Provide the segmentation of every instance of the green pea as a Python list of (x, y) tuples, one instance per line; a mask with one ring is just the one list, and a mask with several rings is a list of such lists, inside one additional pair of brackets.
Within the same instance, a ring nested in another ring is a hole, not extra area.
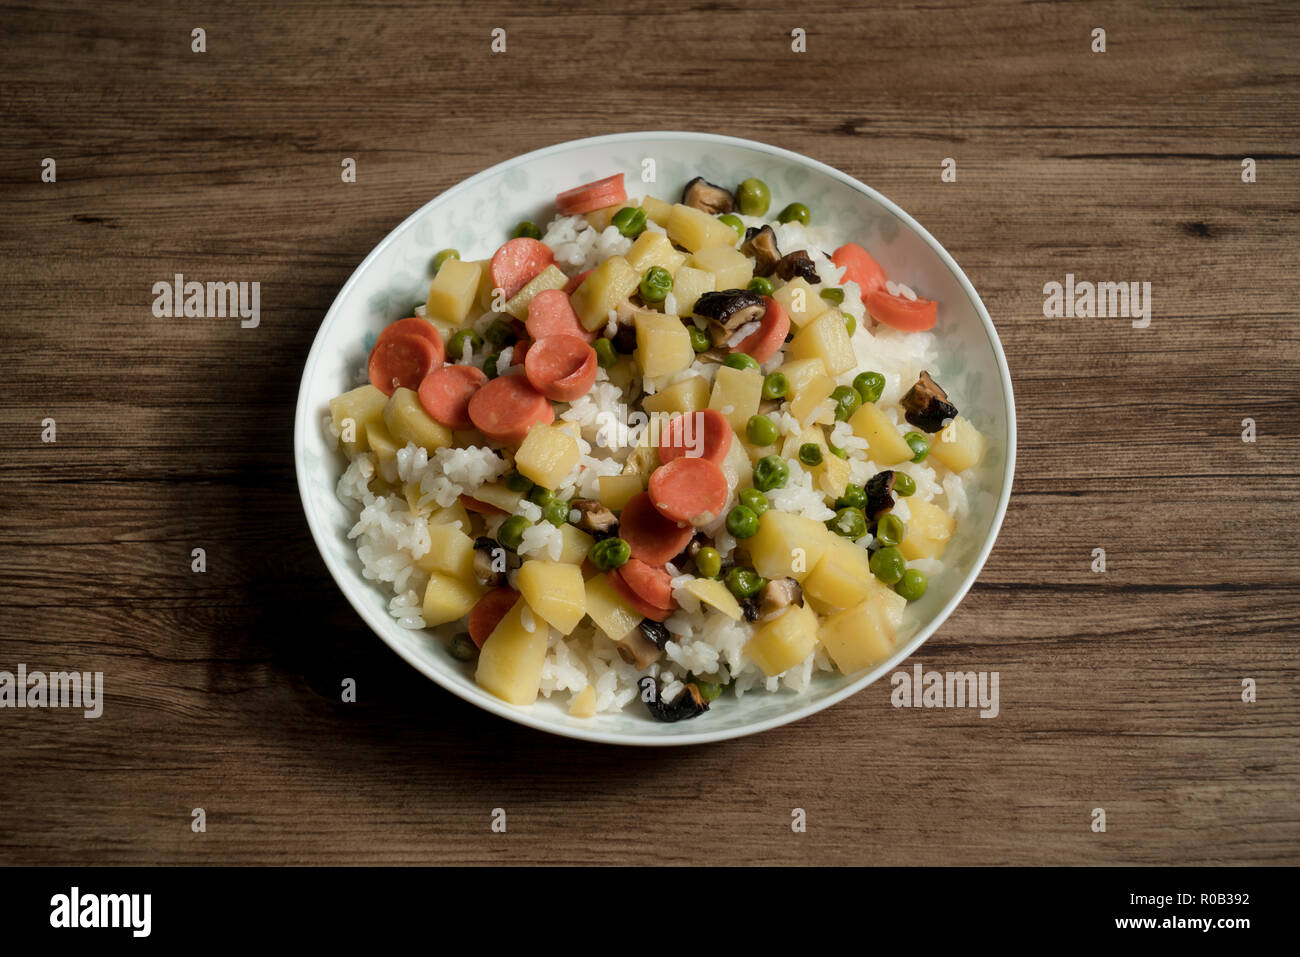
[(540, 239), (542, 235), (540, 228), (533, 222), (528, 220), (523, 220), (518, 223), (512, 232), (512, 238), (523, 238)]
[(498, 373), (498, 355), (492, 355), (485, 359), (482, 369), (485, 375), (490, 379), (497, 377)]
[(751, 444), (758, 446), (767, 446), (775, 443), (779, 435), (778, 427), (767, 415), (756, 414), (747, 421), (747, 437)]
[(906, 534), (905, 524), (902, 519), (891, 513), (887, 513), (878, 519), (875, 536), (882, 546), (896, 546), (900, 544)]
[(471, 350), (477, 350), (482, 344), (482, 338), (471, 330), (460, 330), (452, 336), (448, 343), (447, 350), (448, 357), (453, 360), (459, 360), (463, 355), (466, 342), (470, 343)]
[(866, 520), (863, 512), (857, 508), (845, 507), (837, 510), (836, 515), (826, 522), (827, 528), (839, 535), (852, 540), (860, 539), (866, 534), (867, 528)]
[(696, 570), (701, 577), (715, 579), (721, 574), (722, 560), (720, 552), (716, 548), (705, 546), (696, 553), (695, 560)]
[(820, 297), (829, 302), (835, 305), (841, 305), (844, 301), (845, 295), (843, 289), (838, 287), (827, 287), (819, 292)]
[(449, 260), (460, 260), (460, 253), (455, 249), (450, 248), (439, 251), (434, 257), (432, 263), (432, 268), (435, 275), (441, 268), (444, 263)]
[(844, 421), (850, 418), (858, 409), (862, 402), (862, 398), (856, 390), (848, 386), (838, 386), (830, 394), (834, 404), (834, 418), (838, 421)]
[(708, 332), (693, 325), (687, 327), (692, 348), (695, 353), (701, 353), (707, 351), (712, 345), (711, 338)]
[(777, 218), (780, 223), (798, 222), (805, 226), (809, 225), (811, 218), (811, 214), (808, 208), (804, 204), (795, 202), (788, 205), (779, 213)]
[(780, 456), (773, 454), (762, 457), (755, 465), (753, 471), (753, 484), (755, 488), (765, 492), (771, 490), (785, 487), (789, 478), (789, 469), (785, 461)]
[(527, 495), (534, 489), (534, 482), (516, 470), (508, 473), (505, 479), (505, 483), (508, 489), (512, 491)]
[(864, 372), (855, 377), (853, 384), (854, 388), (858, 391), (864, 403), (873, 403), (878, 401), (881, 396), (886, 383), (884, 376), (877, 372)]
[(449, 644), (449, 651), (453, 658), (460, 661), (471, 661), (477, 658), (479, 653), (478, 647), (468, 635), (461, 634), (454, 636)]
[(765, 376), (762, 387), (762, 394), (764, 399), (772, 400), (781, 399), (789, 393), (790, 384), (786, 375), (780, 372), (773, 372)]
[(829, 451), (838, 458), (846, 460), (848, 456), (845, 450), (835, 445), (827, 439), (827, 444)]
[(867, 498), (864, 487), (860, 485), (848, 483), (843, 493), (836, 501), (835, 505), (836, 509), (850, 508), (861, 509), (865, 508)]
[(753, 570), (748, 568), (738, 566), (731, 569), (726, 576), (725, 582), (728, 588), (737, 598), (742, 599), (751, 598), (765, 587), (766, 581)]
[(869, 564), (870, 569), (877, 579), (888, 585), (892, 585), (898, 582), (903, 576), (906, 566), (905, 560), (900, 550), (896, 547), (884, 547), (879, 549), (871, 556)]
[(906, 569), (895, 587), (895, 592), (909, 602), (919, 600), (925, 593), (927, 586), (927, 579), (924, 573), (917, 569)]
[(613, 366), (618, 360), (618, 355), (613, 345), (609, 339), (601, 337), (595, 340), (592, 345), (597, 357), (598, 365), (607, 369)]
[(527, 496), (529, 501), (543, 508), (555, 501), (556, 497), (553, 491), (540, 485), (535, 485), (530, 491)]
[(568, 502), (562, 499), (557, 498), (543, 508), (543, 518), (556, 527), (560, 527), (567, 523), (569, 519), (570, 506)]
[(639, 288), (642, 299), (648, 303), (662, 303), (673, 287), (673, 276), (668, 270), (660, 266), (653, 266), (646, 270), (640, 281)]
[(798, 448), (798, 458), (801, 463), (809, 467), (814, 467), (819, 465), (823, 462), (823, 457), (821, 449), (816, 443), (805, 443)]
[(899, 495), (905, 497), (913, 495), (916, 490), (916, 484), (914, 479), (908, 474), (901, 471), (895, 470), (893, 491)]
[(750, 280), (746, 287), (748, 291), (764, 296), (770, 296), (774, 291), (774, 285), (769, 278), (756, 276)]
[(743, 539), (751, 537), (757, 533), (759, 528), (759, 517), (752, 510), (743, 505), (736, 505), (727, 513), (726, 524), (727, 531), (737, 539)]
[(751, 356), (745, 353), (733, 352), (728, 355), (724, 361), (724, 365), (737, 369), (759, 369), (759, 363)]
[(588, 558), (597, 569), (608, 571), (620, 567), (630, 559), (630, 545), (624, 540), (617, 537), (611, 537), (595, 542), (588, 551)]
[(637, 207), (624, 207), (614, 214), (611, 220), (611, 225), (615, 226), (619, 233), (630, 238), (638, 236), (645, 229), (647, 217), (644, 209)]
[(770, 205), (770, 191), (766, 183), (756, 178), (747, 178), (740, 185), (736, 193), (737, 203), (742, 214), (749, 216), (761, 216), (766, 213)]
[(767, 497), (759, 490), (751, 488), (741, 490), (738, 494), (738, 500), (741, 505), (749, 509), (759, 516), (766, 512), (770, 507)]
[(733, 214), (729, 213), (718, 217), (719, 221), (731, 227), (737, 233), (738, 239), (743, 239), (745, 231), (745, 225), (739, 217)]
[(857, 322), (853, 315), (846, 313), (845, 312), (844, 317), (847, 334), (851, 337), (857, 329)]
[(500, 348), (517, 339), (517, 335), (511, 322), (503, 318), (498, 318), (484, 331), (484, 339), (495, 347)]
[(694, 682), (700, 694), (701, 698), (708, 702), (712, 701), (719, 697), (722, 691), (722, 686), (716, 683), (708, 682), (697, 679)]
[(516, 551), (522, 542), (523, 534), (532, 524), (525, 516), (515, 515), (506, 519), (498, 529), (497, 538), (501, 546), (512, 552)]
[(907, 443), (913, 452), (912, 462), (920, 463), (926, 459), (930, 451), (930, 444), (926, 438), (922, 433), (913, 431), (906, 434), (904, 438)]

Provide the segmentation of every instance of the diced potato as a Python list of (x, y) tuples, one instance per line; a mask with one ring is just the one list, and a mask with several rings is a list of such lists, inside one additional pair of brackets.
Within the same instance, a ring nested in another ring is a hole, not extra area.
[(820, 630), (820, 638), (828, 654), (841, 672), (847, 674), (862, 670), (887, 659), (894, 649), (895, 629), (888, 619), (885, 604), (873, 595), (857, 605), (837, 613), (824, 620)]
[(396, 464), (396, 453), (399, 446), (383, 421), (382, 416), (379, 420), (369, 423), (365, 430), (366, 441), (375, 456), (377, 464), (381, 471), (389, 471), (388, 466), (391, 465), (392, 474), (395, 474)]
[(833, 453), (828, 452), (823, 454), (823, 463), (818, 468), (814, 483), (831, 498), (838, 498), (843, 495), (851, 476), (851, 467), (847, 459), (841, 458)]
[(439, 269), (430, 285), (426, 303), (426, 316), (431, 319), (438, 319), (458, 325), (466, 320), (478, 294), (482, 270), (478, 262), (468, 262), (457, 260), (447, 260)]
[(523, 497), (523, 493), (512, 490), (503, 482), (495, 482), (481, 485), (473, 492), (472, 497), (478, 500), (501, 509), (509, 514), (513, 514)]
[(467, 581), (451, 575), (436, 571), (431, 573), (424, 593), (422, 615), (427, 626), (432, 627), (460, 619), (469, 613), (482, 595), (483, 589), (473, 577)]
[(671, 209), (664, 228), (672, 241), (693, 253), (705, 248), (715, 246), (736, 246), (737, 235), (731, 227), (706, 212), (681, 204), (675, 204)]
[(423, 494), (417, 484), (405, 482), (401, 486), (402, 494), (412, 514), (427, 516), (432, 510), (434, 506), (428, 503), (422, 507), (419, 502)]
[(738, 602), (728, 588), (720, 581), (714, 579), (696, 578), (686, 584), (686, 590), (702, 602), (734, 620), (740, 620), (743, 614)]
[(676, 314), (682, 317), (692, 316), (695, 303), (702, 294), (717, 290), (717, 280), (713, 273), (682, 265), (674, 276), (673, 295), (676, 307)]
[(822, 523), (796, 514), (770, 509), (760, 517), (759, 531), (745, 543), (757, 573), (768, 579), (792, 577), (801, 582), (809, 576), (823, 556), (834, 534)]
[(504, 304), (504, 311), (517, 319), (526, 320), (528, 315), (528, 306), (536, 295), (547, 290), (562, 289), (570, 279), (555, 265), (551, 264), (531, 280)]
[(641, 208), (646, 211), (647, 218), (662, 227), (666, 227), (673, 205), (655, 197), (648, 195), (641, 200)]
[(650, 268), (656, 266), (661, 267), (674, 274), (686, 260), (686, 255), (674, 249), (666, 234), (647, 230), (638, 237), (624, 257), (632, 268), (642, 275)]
[(474, 559), (474, 540), (455, 524), (428, 522), (428, 528), (431, 539), (431, 549), (415, 562), (427, 572), (439, 572), (467, 583), (476, 582), (473, 565)]
[(622, 474), (613, 476), (600, 476), (597, 481), (600, 501), (603, 505), (616, 512), (621, 510), (630, 499), (644, 490), (640, 476), (635, 474)]
[(843, 315), (837, 309), (829, 309), (816, 319), (811, 321), (796, 333), (788, 348), (791, 356), (796, 359), (817, 358), (822, 361), (829, 375), (837, 376), (854, 368), (856, 364), (856, 357), (849, 338)]
[(480, 276), (474, 301), (474, 307), (481, 312), (491, 309), (493, 294), (493, 286), (490, 267), (491, 263), (490, 259), (474, 261), (481, 268)]
[(763, 378), (761, 371), (754, 369), (739, 369), (721, 365), (717, 370), (709, 402), (707, 407), (720, 412), (737, 432), (744, 432), (749, 418), (756, 414), (760, 403)]
[(824, 455), (828, 450), (824, 432), (819, 426), (806, 426), (799, 432), (787, 435), (782, 444), (780, 453), (783, 458), (795, 458), (801, 445), (811, 443), (817, 445)]
[(906, 522), (905, 536), (898, 547), (907, 560), (941, 557), (956, 527), (956, 520), (937, 505), (908, 498), (910, 517)]
[[(480, 686), (511, 704), (524, 705), (533, 703), (537, 699), (550, 631), (546, 623), (529, 612), (527, 603), (521, 599), (506, 614), (485, 641), (481, 649), (475, 679)], [(525, 612), (533, 629), (525, 628)]]
[(423, 408), (415, 391), (399, 386), (389, 399), (383, 410), (383, 421), (392, 435), (402, 447), (412, 442), (431, 453), (437, 449), (450, 446), (454, 442), (451, 430), (430, 417)]
[(728, 452), (720, 466), (727, 481), (728, 491), (728, 507), (732, 504), (731, 500), (739, 488), (752, 487), (752, 465), (746, 445), (733, 430), (733, 440)]
[(608, 369), (609, 381), (620, 389), (627, 390), (630, 386), (632, 381), (638, 374), (636, 363), (630, 356), (623, 356)]
[(825, 608), (838, 610), (853, 607), (866, 600), (871, 593), (871, 582), (878, 582), (870, 570), (868, 553), (866, 549), (841, 536), (833, 535), (817, 565), (802, 583), (806, 596), (817, 600)]
[(687, 329), (677, 317), (651, 312), (639, 311), (635, 317), (637, 347), (636, 358), (645, 376), (655, 378), (685, 369), (694, 361), (694, 352)]
[(576, 627), (585, 613), (585, 585), (580, 567), (570, 563), (534, 560), (530, 559), (523, 562), (516, 574), (515, 584), (529, 606), (549, 624), (567, 636)]
[(644, 486), (648, 482), (650, 474), (659, 466), (657, 447), (647, 443), (649, 429), (646, 436), (643, 436), (642, 443), (632, 450), (625, 461), (622, 475), (637, 475)]
[(560, 486), (577, 464), (581, 456), (580, 448), (574, 437), (561, 429), (551, 425), (539, 424), (531, 428), (516, 453), (515, 460), (516, 469), (524, 476), (547, 489), (554, 489)]
[(609, 638), (614, 641), (620, 641), (639, 625), (642, 616), (628, 607), (608, 583), (606, 575), (598, 574), (587, 580), (585, 587), (585, 604), (586, 612), (596, 626)]
[(931, 444), (931, 455), (954, 472), (961, 472), (978, 464), (984, 453), (986, 446), (986, 441), (981, 433), (964, 417), (958, 416), (937, 434)]
[(613, 217), (618, 211), (626, 206), (636, 206), (634, 202), (625, 202), (597, 209), (584, 214), (584, 217), (590, 225), (598, 231), (602, 231), (610, 225)]
[(714, 273), (718, 289), (743, 289), (753, 277), (754, 261), (730, 245), (720, 245), (702, 249), (692, 256), (691, 265), (700, 269)]
[(329, 406), (333, 425), (340, 430), (342, 447), (350, 458), (367, 449), (366, 428), (375, 423), (382, 424), (382, 414), (389, 397), (373, 385), (367, 384), (329, 400)]
[(777, 369), (788, 378), (790, 388), (787, 398), (791, 400), (798, 397), (808, 384), (819, 376), (825, 375), (826, 371), (820, 359), (815, 358), (787, 360)]
[(576, 565), (581, 565), (595, 541), (592, 536), (571, 524), (566, 524), (560, 527), (562, 545), (558, 561)]
[(568, 714), (574, 717), (587, 718), (594, 716), (596, 712), (597, 695), (593, 685), (588, 684), (584, 689), (573, 697), (569, 705)]
[(885, 468), (910, 460), (914, 453), (895, 425), (877, 404), (869, 402), (863, 404), (848, 421), (855, 434), (868, 442), (869, 458), (878, 466)]
[(801, 328), (818, 317), (829, 307), (828, 302), (821, 298), (817, 290), (801, 277), (796, 278), (776, 289), (771, 297), (781, 304), (789, 316), (793, 325)]
[(835, 387), (835, 381), (828, 376), (819, 373), (804, 383), (794, 399), (789, 402), (789, 411), (804, 427), (818, 419), (821, 413), (826, 412), (829, 407), (825, 404)]
[(671, 414), (693, 412), (707, 407), (710, 389), (708, 381), (702, 376), (694, 375), (652, 395), (645, 396), (641, 401), (645, 411)]
[(470, 521), (468, 513), (461, 501), (456, 501), (452, 506), (439, 509), (431, 514), (428, 519), (429, 524), (442, 524), (459, 525), (461, 531), (468, 533), (470, 526)]
[(635, 292), (640, 282), (641, 275), (621, 256), (611, 256), (593, 270), (571, 295), (572, 305), (584, 327), (589, 330), (597, 330), (608, 322), (609, 312)]
[(811, 654), (817, 643), (817, 616), (810, 608), (793, 604), (777, 617), (762, 625), (746, 645), (745, 651), (769, 677), (778, 675), (801, 663)]

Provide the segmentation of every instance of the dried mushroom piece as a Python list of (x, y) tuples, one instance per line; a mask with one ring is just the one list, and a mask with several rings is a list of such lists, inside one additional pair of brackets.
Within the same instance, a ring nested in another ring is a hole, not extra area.
[(892, 509), (896, 501), (893, 492), (896, 477), (894, 470), (885, 470), (878, 473), (867, 482), (865, 488), (867, 500), (864, 510), (866, 516), (869, 521), (874, 523), (879, 517)]
[(789, 281), (797, 277), (805, 279), (809, 284), (820, 284), (821, 280), (815, 269), (813, 261), (805, 250), (798, 250), (785, 255), (775, 264), (774, 271), (781, 280)]
[(713, 346), (720, 346), (739, 329), (748, 323), (760, 321), (766, 312), (766, 304), (762, 296), (747, 290), (729, 289), (721, 291), (706, 292), (699, 297), (694, 306), (694, 314), (709, 321)]
[(900, 403), (905, 411), (905, 418), (908, 423), (930, 433), (939, 432), (950, 421), (956, 418), (959, 410), (949, 402), (947, 394), (931, 377), (928, 372), (922, 371), (917, 381), (902, 398)]
[(773, 230), (768, 224), (761, 227), (748, 227), (744, 240), (739, 248), (742, 253), (755, 259), (754, 275), (761, 277), (771, 276), (782, 256)]
[(735, 205), (734, 198), (730, 192), (705, 180), (701, 177), (696, 177), (686, 184), (683, 190), (681, 202), (685, 205), (713, 215), (719, 215), (733, 212)]
[(663, 625), (645, 618), (640, 625), (618, 642), (617, 649), (624, 661), (635, 666), (639, 671), (647, 668), (661, 657), (664, 647), (671, 636)]
[(571, 509), (580, 512), (575, 526), (598, 539), (612, 536), (617, 532), (618, 520), (613, 511), (596, 499), (575, 499), (570, 503)]
[(508, 563), (508, 553), (494, 538), (480, 535), (474, 542), (473, 570), (478, 581), (488, 587), (498, 587), (506, 583)]
[(687, 683), (673, 702), (663, 702), (659, 696), (657, 679), (652, 676), (643, 676), (638, 682), (641, 698), (645, 703), (652, 717), (662, 722), (673, 722), (694, 718), (709, 710), (709, 706), (695, 683)]
[(760, 593), (758, 613), (761, 620), (767, 620), (775, 617), (791, 606), (802, 606), (804, 602), (802, 587), (796, 579), (788, 577), (769, 580)]

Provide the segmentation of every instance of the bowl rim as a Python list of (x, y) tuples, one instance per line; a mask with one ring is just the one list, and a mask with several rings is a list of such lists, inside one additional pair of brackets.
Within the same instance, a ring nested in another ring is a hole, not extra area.
[[(295, 471), (300, 497), (313, 541), (332, 578), (357, 613), (389, 648), (436, 684), (465, 701), (515, 723), (562, 737), (604, 744), (661, 747), (711, 743), (752, 735), (794, 722), (828, 708), (861, 691), (907, 659), (937, 631), (964, 598), (981, 571), (997, 539), (1007, 508), (1014, 479), (1016, 444), (1015, 405), (1009, 369), (1000, 339), (984, 304), (963, 270), (941, 244), (911, 215), (875, 189), (837, 169), (805, 155), (754, 140), (706, 132), (646, 130), (605, 134), (557, 143), (506, 159), (461, 181), (430, 199), (393, 228), (367, 255), (344, 283), (319, 325), (301, 377), (295, 413), (294, 445)], [(922, 239), (933, 250), (958, 281), (981, 322), (995, 358), (1005, 403), (1006, 435), (1005, 473), (989, 532), (950, 600), (894, 654), (838, 691), (817, 700), (798, 703), (783, 714), (736, 728), (681, 733), (668, 736), (607, 732), (598, 727), (565, 727), (556, 725), (529, 710), (487, 697), (477, 697), (452, 683), (410, 651), (387, 638), (384, 629), (394, 626), (391, 619), (377, 614), (363, 601), (361, 590), (376, 587), (330, 560), (324, 542), (331, 530), (315, 512), (309, 495), (305, 450), (307, 429), (319, 427), (319, 413), (307, 408), (308, 383), (320, 357), (327, 332), (342, 312), (341, 304), (371, 265), (435, 206), (512, 167), (532, 160), (597, 145), (645, 140), (706, 142), (748, 149), (815, 170), (874, 200)]]

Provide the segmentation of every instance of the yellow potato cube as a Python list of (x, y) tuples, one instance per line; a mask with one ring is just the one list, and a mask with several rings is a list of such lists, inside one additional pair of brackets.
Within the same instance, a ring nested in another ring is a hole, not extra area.
[(587, 580), (585, 587), (585, 604), (586, 612), (596, 626), (609, 638), (614, 641), (620, 641), (639, 625), (642, 616), (628, 607), (608, 583), (606, 575), (598, 574)]
[(610, 225), (613, 217), (618, 211), (626, 206), (635, 207), (637, 203), (630, 201), (625, 203), (619, 203), (594, 210), (583, 215), (590, 225), (598, 231), (602, 231)]
[(523, 562), (516, 574), (515, 584), (529, 606), (549, 624), (565, 635), (571, 633), (585, 614), (585, 585), (579, 565), (531, 559)]
[(699, 250), (692, 257), (691, 266), (713, 273), (716, 277), (717, 289), (743, 289), (753, 277), (754, 261), (730, 245), (719, 245)]
[(511, 490), (503, 481), (485, 484), (475, 489), (471, 497), (501, 509), (509, 514), (514, 513), (523, 497), (523, 493)]
[(367, 427), (377, 423), (382, 426), (382, 411), (389, 398), (373, 385), (367, 384), (329, 400), (329, 407), (333, 424), (341, 432), (340, 443), (349, 458), (367, 449)]
[(878, 582), (870, 570), (868, 553), (866, 549), (845, 538), (834, 535), (827, 545), (825, 551), (810, 575), (802, 582), (806, 596), (818, 601), (823, 607), (836, 610), (853, 607), (865, 600), (871, 593), (871, 582)]
[(752, 464), (746, 445), (733, 430), (733, 440), (726, 456), (720, 466), (727, 481), (729, 499), (728, 504), (732, 504), (731, 497), (735, 495), (738, 488), (748, 487), (752, 485)]
[(571, 295), (572, 305), (584, 327), (589, 330), (599, 329), (608, 322), (609, 313), (637, 290), (641, 276), (622, 256), (612, 256), (595, 268)]
[(848, 460), (826, 451), (823, 455), (823, 463), (817, 467), (817, 472), (815, 476), (815, 484), (830, 497), (837, 498), (843, 495), (851, 476), (851, 467)]
[(577, 464), (581, 456), (579, 445), (573, 436), (555, 426), (539, 424), (531, 428), (516, 453), (515, 460), (516, 469), (524, 476), (547, 489), (554, 489), (560, 486)]
[(650, 430), (647, 429), (641, 443), (630, 453), (624, 464), (623, 475), (634, 475), (638, 476), (643, 486), (647, 483), (650, 475), (659, 466), (657, 446), (647, 444)]
[(567, 276), (553, 263), (532, 279), (504, 304), (504, 311), (520, 320), (526, 320), (528, 315), (528, 306), (536, 295), (547, 290), (562, 289), (569, 281)]
[(383, 409), (383, 421), (392, 435), (403, 447), (410, 442), (426, 449), (429, 453), (452, 444), (453, 438), (451, 430), (430, 417), (423, 408), (415, 391), (400, 386), (394, 392)]
[(493, 296), (493, 286), (490, 267), (490, 259), (474, 261), (480, 268), (480, 276), (473, 304), (480, 312), (490, 310)]
[(820, 376), (825, 376), (826, 370), (820, 359), (816, 358), (801, 359), (785, 361), (778, 370), (786, 376), (790, 384), (790, 388), (787, 398), (792, 401), (800, 396), (809, 385)]
[(802, 327), (818, 317), (829, 307), (828, 302), (821, 298), (817, 290), (801, 277), (796, 278), (776, 289), (772, 296), (786, 311), (795, 327)]
[(595, 715), (597, 698), (594, 686), (589, 684), (572, 698), (567, 712), (573, 717), (588, 718)]
[(672, 293), (676, 304), (676, 315), (683, 317), (692, 316), (695, 303), (702, 294), (717, 290), (717, 279), (714, 274), (689, 266), (681, 266), (675, 274)]
[(807, 606), (792, 605), (777, 617), (762, 625), (746, 645), (744, 650), (769, 677), (778, 675), (803, 662), (813, 651), (817, 642), (817, 615)]
[(607, 507), (616, 512), (621, 510), (630, 499), (644, 490), (640, 476), (635, 474), (621, 474), (614, 476), (600, 476), (597, 481), (600, 501)]
[(693, 253), (710, 246), (735, 246), (738, 237), (732, 228), (706, 212), (681, 204), (675, 204), (671, 209), (664, 228), (672, 241)]
[(838, 310), (830, 309), (804, 326), (794, 337), (788, 346), (789, 354), (796, 359), (817, 358), (822, 361), (829, 375), (837, 376), (854, 368), (856, 359), (848, 334), (843, 315)]
[(736, 598), (721, 581), (703, 578), (696, 578), (686, 584), (686, 590), (702, 602), (734, 620), (740, 620), (743, 613)]
[(744, 432), (749, 418), (756, 414), (760, 403), (763, 378), (761, 371), (754, 369), (739, 369), (720, 365), (716, 373), (708, 407), (721, 413), (737, 432)]
[(686, 328), (678, 318), (653, 312), (639, 311), (635, 317), (637, 347), (636, 358), (645, 376), (655, 378), (685, 369), (694, 361), (695, 354)]
[(429, 524), (448, 524), (459, 527), (462, 532), (468, 532), (470, 528), (470, 522), (468, 513), (461, 501), (456, 501), (452, 506), (439, 509), (431, 514), (428, 519)]
[(895, 629), (889, 620), (884, 603), (873, 594), (861, 603), (837, 613), (821, 622), (820, 638), (829, 656), (844, 675), (865, 669), (888, 658), (894, 649)]
[(898, 547), (906, 559), (941, 558), (956, 527), (956, 520), (941, 508), (930, 503), (908, 498), (907, 502), (910, 516), (906, 523), (905, 536)]
[(581, 565), (595, 541), (592, 536), (570, 524), (564, 524), (560, 529), (562, 540), (562, 546), (558, 561), (576, 565)]
[(454, 523), (438, 523), (430, 521), (428, 527), (431, 540), (431, 549), (417, 560), (416, 565), (429, 572), (439, 572), (467, 583), (473, 583), (477, 580), (474, 571), (474, 540)]
[(440, 572), (431, 572), (424, 594), (422, 613), (426, 626), (433, 627), (457, 620), (467, 615), (483, 594), (483, 588), (473, 579), (468, 581)]
[(478, 293), (482, 270), (479, 263), (448, 259), (439, 269), (430, 285), (426, 303), (426, 316), (431, 319), (438, 319), (457, 325), (463, 323), (469, 314)]
[(869, 402), (863, 404), (848, 421), (855, 434), (868, 442), (869, 458), (878, 466), (885, 468), (910, 460), (914, 453), (895, 425), (878, 405)]
[[(521, 599), (506, 614), (481, 647), (475, 681), (491, 693), (511, 704), (524, 705), (533, 703), (537, 699), (550, 631), (546, 623), (528, 611), (527, 603)], [(525, 627), (525, 621), (533, 627)]]
[(686, 260), (686, 255), (674, 249), (671, 242), (665, 234), (647, 230), (638, 237), (624, 257), (632, 268), (642, 275), (651, 267), (658, 266), (665, 269), (670, 273), (674, 273)]
[(367, 424), (365, 431), (366, 441), (375, 457), (378, 465), (382, 471), (390, 463), (394, 471), (396, 467), (396, 453), (399, 446), (385, 425), (381, 416), (380, 420)]
[(827, 375), (816, 374), (804, 384), (794, 399), (789, 402), (789, 411), (804, 427), (823, 417), (825, 412), (833, 421), (833, 411), (827, 401), (836, 386), (834, 380)]
[(642, 406), (648, 412), (671, 414), (693, 412), (707, 407), (710, 389), (709, 384), (703, 376), (694, 375), (654, 394), (646, 396), (642, 399)]
[(756, 570), (766, 579), (792, 577), (802, 582), (808, 577), (822, 558), (834, 535), (820, 522), (796, 514), (770, 509), (760, 517), (758, 532), (745, 543)]
[(666, 227), (673, 205), (655, 197), (648, 195), (641, 200), (641, 208), (646, 211), (647, 218), (662, 227)]
[(931, 455), (955, 473), (961, 472), (978, 464), (984, 453), (986, 446), (986, 441), (982, 434), (964, 417), (958, 416), (937, 434), (931, 444)]

